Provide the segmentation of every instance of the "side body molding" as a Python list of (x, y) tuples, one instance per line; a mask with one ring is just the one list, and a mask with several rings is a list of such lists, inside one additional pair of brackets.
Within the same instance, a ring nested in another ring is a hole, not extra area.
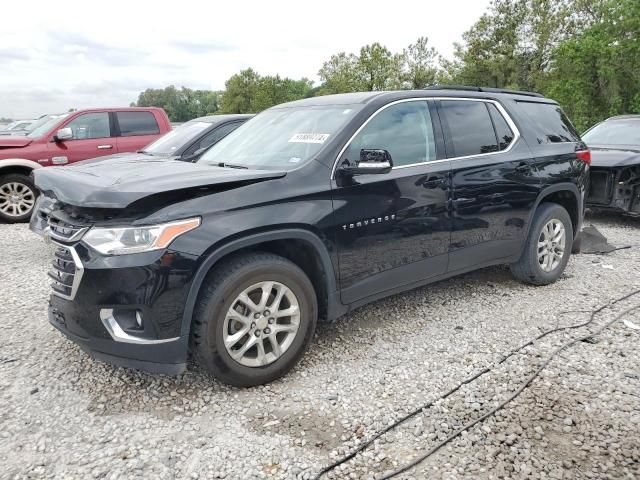
[(305, 241), (312, 245), (318, 254), (324, 268), (328, 295), (328, 320), (332, 320), (347, 312), (347, 307), (340, 304), (335, 271), (328, 250), (320, 238), (312, 232), (302, 229), (291, 228), (255, 234), (229, 242), (210, 254), (199, 267), (195, 275), (187, 297), (181, 330), (181, 335), (189, 334), (193, 314), (198, 294), (206, 276), (218, 261), (227, 255), (243, 248), (250, 247), (265, 242), (277, 240), (292, 239)]

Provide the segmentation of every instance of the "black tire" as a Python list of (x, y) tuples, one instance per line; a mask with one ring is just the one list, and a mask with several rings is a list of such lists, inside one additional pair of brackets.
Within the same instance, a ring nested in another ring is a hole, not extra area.
[[(29, 221), (39, 193), (33, 182), (28, 176), (21, 174), (7, 174), (0, 176), (0, 220), (9, 223), (19, 223)], [(19, 185), (22, 193), (31, 200), (31, 206), (28, 211), (21, 212), (9, 205), (8, 190), (9, 186)]]
[[(570, 216), (562, 206), (554, 203), (543, 203), (537, 208), (521, 258), (515, 263), (511, 264), (511, 271), (514, 277), (523, 282), (535, 285), (546, 285), (555, 282), (562, 274), (570, 257), (573, 238), (573, 229)], [(548, 272), (543, 270), (538, 260), (538, 250), (537, 245), (543, 229), (548, 222), (553, 219), (559, 220), (563, 224), (565, 231), (565, 248), (559, 264), (552, 270)]]
[[(299, 267), (287, 259), (273, 254), (256, 252), (233, 257), (223, 261), (209, 276), (201, 288), (194, 314), (190, 342), (190, 351), (195, 360), (209, 371), (216, 378), (230, 385), (246, 387), (268, 383), (284, 375), (298, 362), (314, 334), (317, 321), (317, 298), (311, 281)], [(243, 365), (232, 358), (224, 344), (223, 337), (225, 321), (229, 309), (236, 301), (239, 294), (252, 285), (265, 281), (274, 281), (284, 284), (297, 298), (300, 313), (299, 326), (291, 344), (275, 361), (266, 365), (252, 367)]]

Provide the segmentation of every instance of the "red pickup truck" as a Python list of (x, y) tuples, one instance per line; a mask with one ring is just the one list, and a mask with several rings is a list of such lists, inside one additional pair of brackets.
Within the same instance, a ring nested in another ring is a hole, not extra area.
[(170, 122), (164, 110), (157, 108), (137, 108), (126, 108), (91, 109), (56, 115), (48, 115), (39, 119), (27, 136), (12, 136), (0, 137), (0, 220), (11, 223), (27, 221), (31, 214), (38, 192), (30, 178), (31, 172), (35, 169), (44, 167), (71, 164), (78, 161), (116, 153), (137, 151), (171, 130)]

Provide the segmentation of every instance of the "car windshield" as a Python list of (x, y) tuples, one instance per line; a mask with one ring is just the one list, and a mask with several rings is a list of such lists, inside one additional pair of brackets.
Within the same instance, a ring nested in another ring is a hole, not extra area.
[(199, 162), (212, 165), (228, 165), (259, 169), (292, 169), (311, 159), (333, 135), (355, 115), (361, 105), (333, 105), (331, 106), (316, 106), (281, 108), (270, 109), (261, 113), (241, 126), (214, 146), (202, 156)]
[(597, 125), (591, 129), (582, 136), (583, 141), (589, 145), (636, 145), (640, 146), (640, 119), (625, 119), (623, 120), (614, 120), (606, 121)]
[(169, 156), (174, 154), (174, 152), (200, 135), (206, 129), (211, 126), (212, 123), (192, 120), (177, 127), (144, 148), (141, 152), (156, 156)]
[(62, 119), (67, 117), (70, 114), (62, 114), (48, 115), (41, 118), (35, 122), (29, 127), (27, 137), (32, 138), (37, 138), (47, 133), (57, 123)]

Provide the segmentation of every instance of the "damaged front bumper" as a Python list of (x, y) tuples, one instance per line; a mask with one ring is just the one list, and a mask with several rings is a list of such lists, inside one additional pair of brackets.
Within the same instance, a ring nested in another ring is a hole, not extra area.
[(169, 250), (110, 257), (101, 255), (79, 242), (66, 244), (54, 241), (54, 258), (49, 276), (52, 280), (48, 314), (50, 323), (95, 358), (119, 366), (172, 375), (180, 374), (186, 369), (189, 337), (182, 329), (184, 306), (195, 266), (194, 258)]
[(613, 168), (592, 167), (590, 173), (590, 184), (589, 193), (587, 199), (587, 207), (596, 210), (606, 210), (640, 216), (640, 165), (635, 165), (623, 167)]

